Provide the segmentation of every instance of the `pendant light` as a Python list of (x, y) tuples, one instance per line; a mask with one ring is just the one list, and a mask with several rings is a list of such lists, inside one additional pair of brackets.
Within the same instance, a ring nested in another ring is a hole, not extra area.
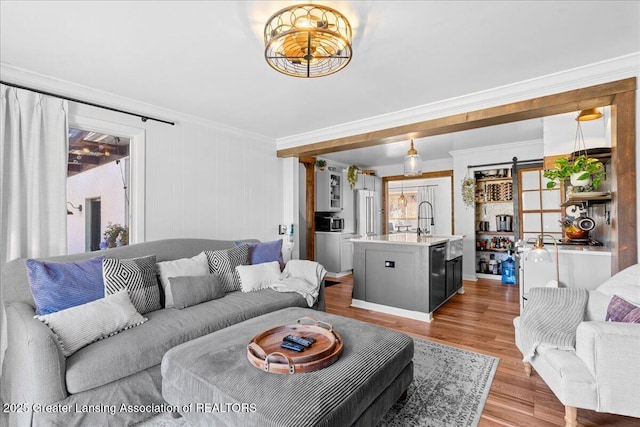
[(401, 195), (398, 200), (399, 205), (405, 206), (407, 205), (407, 201), (403, 191), (403, 183), (401, 183)]
[(414, 146), (413, 140), (411, 140), (411, 146), (406, 155), (404, 159), (404, 176), (417, 176), (422, 174), (422, 158), (418, 153)]
[(591, 108), (593, 109), (589, 109), (581, 110), (577, 118), (576, 117), (576, 121), (587, 121), (594, 120), (598, 119), (602, 117), (602, 112), (596, 108)]

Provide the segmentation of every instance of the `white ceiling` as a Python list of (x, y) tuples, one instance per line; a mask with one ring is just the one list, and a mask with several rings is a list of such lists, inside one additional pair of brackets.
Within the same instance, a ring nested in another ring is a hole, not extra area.
[[(266, 1), (83, 1), (4, 1), (0, 1), (0, 60), (5, 64), (216, 122), (277, 139), (287, 137), (494, 88), (640, 51), (640, 1), (326, 1), (318, 2), (341, 10), (354, 26), (353, 59), (345, 69), (333, 75), (316, 79), (299, 79), (276, 73), (264, 60), (263, 26), (269, 16), (284, 6), (300, 2)], [(521, 141), (541, 138), (540, 120), (420, 140), (419, 151), (427, 142), (434, 158), (448, 157), (448, 151), (480, 144)], [(377, 165), (394, 163), (406, 153), (406, 144), (396, 144), (375, 150), (335, 154), (342, 162)]]

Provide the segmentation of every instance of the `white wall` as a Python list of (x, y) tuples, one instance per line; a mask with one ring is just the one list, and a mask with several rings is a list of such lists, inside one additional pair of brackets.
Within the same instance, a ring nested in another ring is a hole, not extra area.
[(88, 221), (86, 199), (91, 198), (101, 198), (101, 236), (109, 222), (125, 225), (127, 222), (125, 212), (125, 200), (120, 165), (125, 170), (124, 159), (122, 159), (121, 165), (112, 162), (72, 176), (67, 179), (67, 200), (75, 206), (82, 205), (82, 213), (67, 205), (67, 209), (71, 211), (74, 215), (67, 215), (67, 230), (68, 250), (69, 254), (85, 252), (86, 222)]
[(138, 118), (70, 102), (70, 115), (85, 117), (143, 129), (145, 137), (145, 177), (146, 196), (144, 201), (145, 213), (145, 241), (169, 238), (188, 237), (232, 240), (246, 238), (256, 238), (264, 241), (279, 239), (277, 225), (283, 223), (283, 203), (280, 161), (276, 156), (275, 141), (250, 133), (175, 113), (162, 111), (164, 118), (177, 121), (175, 126), (151, 121), (143, 122)]

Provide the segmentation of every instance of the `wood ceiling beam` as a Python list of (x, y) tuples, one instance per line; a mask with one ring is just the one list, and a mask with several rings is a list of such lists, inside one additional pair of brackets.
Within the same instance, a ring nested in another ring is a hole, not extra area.
[(636, 79), (634, 77), (621, 80), (517, 102), (478, 110), (375, 131), (279, 150), (277, 152), (277, 157), (296, 157), (315, 156), (330, 153), (374, 146), (449, 133), (543, 117), (586, 109), (611, 105), (615, 96), (622, 93), (636, 90)]

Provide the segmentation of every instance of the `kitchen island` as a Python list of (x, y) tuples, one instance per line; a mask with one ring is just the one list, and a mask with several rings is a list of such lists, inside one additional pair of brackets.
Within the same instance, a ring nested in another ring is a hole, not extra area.
[(433, 312), (457, 292), (463, 293), (462, 280), (462, 236), (419, 236), (415, 233), (408, 232), (350, 239), (354, 242), (354, 285), (352, 306), (428, 322), (432, 320)]

